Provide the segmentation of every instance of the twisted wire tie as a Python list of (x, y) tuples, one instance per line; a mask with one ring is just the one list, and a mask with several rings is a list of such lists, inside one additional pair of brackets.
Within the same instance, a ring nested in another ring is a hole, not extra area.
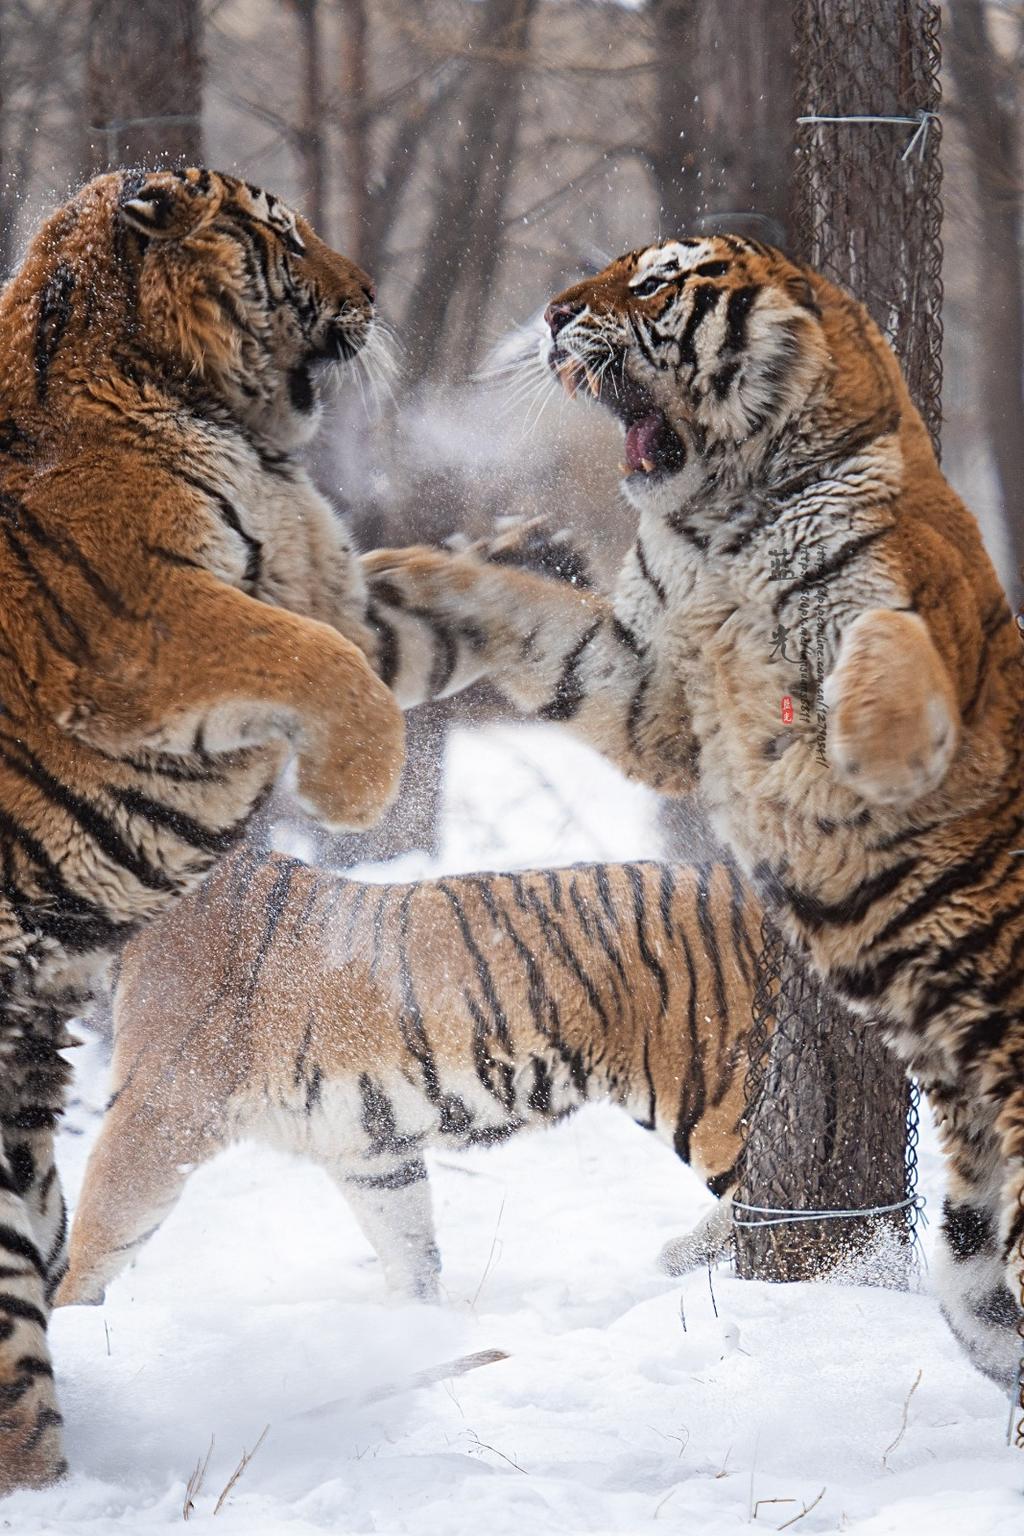
[[(912, 1208), (924, 1219), (925, 1197), (916, 1193), (898, 1202), (873, 1207), (811, 1211), (757, 1206), (734, 1199), (732, 1205), (734, 1226), (753, 1229), (799, 1222), (840, 1219), (861, 1218), (892, 1213)], [(743, 1220), (734, 1215), (737, 1209), (767, 1218), (763, 1220)]]
[(913, 126), (915, 130), (900, 158), (905, 162), (917, 148), (921, 161), (925, 155), (930, 124), (939, 121), (939, 113), (925, 109), (921, 109), (909, 116), (856, 114), (852, 115), (826, 115), (812, 114), (800, 116), (795, 120), (799, 124), (849, 123), (864, 124), (889, 124)]

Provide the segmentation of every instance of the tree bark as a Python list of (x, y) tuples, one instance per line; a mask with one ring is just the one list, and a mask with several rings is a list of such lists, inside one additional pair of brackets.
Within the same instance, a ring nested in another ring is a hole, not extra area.
[(1005, 532), (1018, 569), (1024, 562), (1024, 279), (1020, 246), (1022, 200), (1016, 78), (1010, 79), (994, 47), (981, 0), (957, 0), (950, 8), (950, 65), (975, 180), (979, 223), (977, 264), (983, 273), (974, 317), (984, 362), (981, 373), (982, 408), (999, 488)]
[(526, 62), (530, 22), (538, 0), (481, 0), (471, 51), (477, 52), (459, 114), (462, 126), (451, 162), (440, 170), (435, 201), (428, 224), (419, 273), (408, 304), (403, 332), (408, 343), (406, 381), (414, 387), (430, 374), (451, 367), (446, 347), (450, 313), (467, 302), (467, 281), (479, 304), (502, 256), (504, 196), (514, 158), (520, 104), (516, 96)]
[(322, 81), (322, 59), (318, 0), (287, 0), (298, 22), (302, 85), (301, 90), (301, 120), (295, 140), (301, 165), (303, 188), (303, 211), (320, 237), (329, 243), (327, 224), (325, 146), (324, 132), (325, 116)]
[(345, 251), (352, 259), (360, 263), (366, 263), (369, 232), (369, 193), (370, 179), (368, 103), (368, 67), (367, 50), (368, 30), (365, 0), (338, 0), (341, 16), (341, 57), (340, 61), (341, 111), (341, 174), (346, 210)]
[(660, 232), (665, 238), (690, 232), (706, 207), (700, 171), (705, 144), (704, 126), (695, 74), (701, 0), (652, 0), (649, 9), (654, 57), (657, 65), (655, 88), (655, 117), (651, 145), (651, 168), (659, 205)]
[(870, 1219), (841, 1217), (816, 1221), (774, 1220), (769, 1211), (841, 1211), (897, 1203), (908, 1194), (906, 1132), (910, 1087), (900, 1065), (867, 1028), (851, 1018), (777, 935), (761, 960), (779, 971), (772, 1007), (774, 1032), (751, 1072), (757, 1095), (748, 1108), (748, 1134), (739, 1199), (761, 1210), (737, 1209), (736, 1228), (737, 1269), (743, 1277), (792, 1282), (822, 1275), (872, 1250), (871, 1278), (896, 1286), (906, 1281), (910, 1224), (902, 1211)]
[(86, 69), (93, 171), (121, 166), (170, 167), (204, 163), (201, 119), (203, 75), (201, 6), (198, 0), (90, 0)]
[(651, 163), (664, 237), (713, 227), (785, 246), (789, 237), (794, 109), (792, 0), (654, 0), (649, 9), (656, 66), (654, 131)]
[[(900, 124), (824, 123), (805, 126), (796, 163), (797, 253), (866, 302), (896, 347), (917, 402), (936, 431), (941, 377), (941, 252), (937, 126), (922, 129), (916, 114), (937, 109), (937, 9), (925, 0), (796, 0), (800, 115), (840, 116), (860, 114), (911, 118)], [(908, 1214), (758, 1225), (767, 1210), (859, 1210), (898, 1203), (910, 1193), (913, 1181), (907, 1144), (908, 1085), (897, 1059), (885, 1047), (876, 1028), (859, 1025), (776, 938), (765, 947), (762, 982), (780, 976), (773, 999), (761, 998), (762, 1012), (776, 1028), (763, 1047), (754, 1034), (747, 1150), (742, 1163), (739, 1199), (758, 1211), (739, 1210), (736, 1237), (738, 1271), (745, 1276), (780, 1280), (803, 1279), (826, 1272), (838, 1261), (888, 1238), (882, 1278), (893, 1284), (910, 1267), (912, 1222)]]

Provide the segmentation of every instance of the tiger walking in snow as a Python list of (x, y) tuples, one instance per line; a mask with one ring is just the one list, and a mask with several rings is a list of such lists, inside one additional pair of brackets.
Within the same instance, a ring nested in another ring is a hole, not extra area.
[[(674, 1147), (722, 1198), (735, 1181), (761, 909), (729, 865), (593, 864), (567, 869), (452, 877), (401, 885), (368, 885), (245, 849), (229, 860), (195, 896), (126, 951), (115, 997), (113, 1098), (86, 1172), (58, 1304), (95, 1302), (170, 1213), (193, 1170), (235, 1139), (256, 1139), (319, 1162), (336, 1182), (381, 1260), (389, 1288), (401, 1294), (436, 1300), (440, 1267), (424, 1153), (429, 1147), (480, 1147), (564, 1117), (588, 1101), (610, 1100)], [(718, 1253), (730, 1230), (725, 1200), (695, 1232), (665, 1248), (663, 1266), (676, 1274)]]

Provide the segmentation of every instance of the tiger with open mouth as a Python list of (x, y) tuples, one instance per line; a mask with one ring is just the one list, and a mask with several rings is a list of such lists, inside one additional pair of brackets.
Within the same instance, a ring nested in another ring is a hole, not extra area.
[(545, 361), (571, 392), (589, 391), (621, 421), (625, 443), (623, 491), (638, 523), (612, 598), (581, 585), (528, 569), (543, 538), (534, 528), (459, 550), (381, 550), (364, 561), (389, 677), (405, 705), (487, 675), (524, 711), (567, 725), (633, 776), (671, 795), (697, 790), (715, 825), (787, 932), (844, 1001), (878, 1026), (931, 1096), (950, 1161), (939, 1282), (945, 1314), (975, 1363), (1005, 1385), (1018, 1377), (1024, 1230), (1024, 676), (1018, 632), (973, 518), (943, 477), (894, 355), (863, 307), (818, 274), (753, 240), (721, 236), (663, 241), (629, 253), (550, 303)]

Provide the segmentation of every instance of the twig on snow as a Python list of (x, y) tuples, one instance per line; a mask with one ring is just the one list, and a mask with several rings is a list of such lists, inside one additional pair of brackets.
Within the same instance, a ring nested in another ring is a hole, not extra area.
[(474, 1431), (467, 1431), (478, 1448), (490, 1451), (498, 1456), (523, 1475), (529, 1475), (526, 1470), (512, 1458), (492, 1445), (482, 1441)]
[(657, 1519), (663, 1507), (678, 1491), (678, 1485), (669, 1490), (669, 1492), (660, 1500), (653, 1513), (652, 1519)]
[(241, 1459), (221, 1493), (214, 1508), (213, 1515), (218, 1514), (233, 1488), (237, 1483), (256, 1454), (268, 1434), (270, 1425), (266, 1424), (251, 1453), (243, 1449)]
[(498, 1242), (498, 1236), (505, 1206), (505, 1196), (503, 1196), (499, 1210), (488, 1258), (476, 1290), (470, 1302), (470, 1309), (474, 1310), (493, 1263)]
[(905, 1435), (908, 1425), (908, 1415), (910, 1402), (922, 1378), (923, 1368), (918, 1370), (917, 1375), (908, 1393), (903, 1406), (902, 1420), (900, 1428), (895, 1438), (887, 1447), (883, 1454), (882, 1461), (883, 1467), (887, 1468), (888, 1456), (898, 1447)]
[(823, 1487), (816, 1498), (808, 1505), (804, 1506), (799, 1513), (775, 1529), (782, 1531), (794, 1525), (812, 1511), (820, 1503), (828, 1488)]
[(182, 1517), (184, 1521), (188, 1521), (194, 1509), (194, 1501), (201, 1489), (214, 1446), (214, 1437), (212, 1434), (205, 1458), (197, 1459), (197, 1463), (188, 1480), (182, 1510)]

